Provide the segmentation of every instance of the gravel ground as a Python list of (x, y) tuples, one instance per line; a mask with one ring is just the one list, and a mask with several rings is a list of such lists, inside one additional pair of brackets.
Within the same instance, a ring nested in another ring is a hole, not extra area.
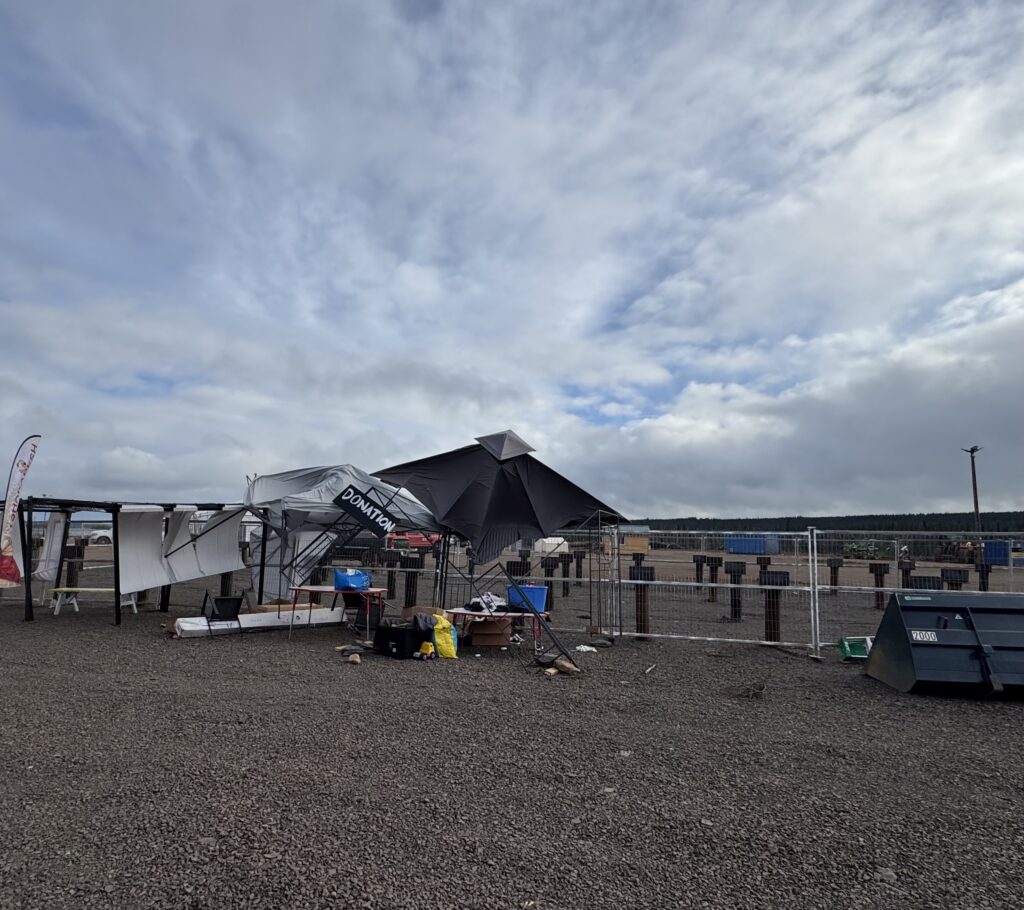
[(197, 610), (177, 601), (168, 616), (148, 606), (115, 629), (108, 605), (83, 606), (81, 613), (23, 623), (16, 593), (6, 592), (0, 609), (0, 908), (266, 907), (471, 908), (1020, 908), (1024, 886), (1020, 704), (900, 695), (863, 676), (859, 667), (756, 646), (632, 640), (580, 658), (585, 674), (548, 680), (506, 652), (424, 664), (368, 656), (359, 667), (342, 663), (332, 647), (350, 636), (335, 629), (190, 640), (170, 640), (162, 624)]

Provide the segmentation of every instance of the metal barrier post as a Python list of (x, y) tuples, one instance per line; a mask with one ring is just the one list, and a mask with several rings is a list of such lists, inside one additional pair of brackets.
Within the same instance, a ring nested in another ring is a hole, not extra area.
[(780, 602), (780, 593), (779, 588), (789, 586), (790, 582), (789, 572), (785, 571), (764, 572), (765, 598), (765, 627), (764, 631), (765, 641), (774, 642), (781, 641)]
[(890, 572), (890, 567), (888, 563), (869, 563), (869, 570), (874, 578), (874, 583), (877, 590), (875, 594), (875, 608), (882, 611), (885, 607), (885, 596), (884, 592), (885, 582), (885, 576)]
[(981, 592), (988, 592), (989, 588), (989, 578), (992, 567), (986, 563), (978, 563), (975, 567), (978, 577), (978, 590)]
[[(724, 570), (729, 579), (731, 585), (740, 585), (745, 574), (747, 566), (745, 561), (726, 561), (724, 565)], [(733, 622), (742, 622), (742, 588), (735, 587), (730, 589), (730, 615), (729, 620)]]
[(695, 568), (695, 579), (698, 584), (703, 585), (703, 574), (704, 566), (708, 557), (703, 554), (695, 554), (692, 558)]
[(830, 588), (829, 592), (830, 596), (838, 596), (839, 572), (844, 563), (843, 557), (829, 557), (826, 562), (830, 573)]
[(709, 556), (705, 558), (709, 571), (709, 582), (711, 586), (709, 590), (708, 602), (713, 603), (717, 603), (717, 593), (718, 573), (719, 569), (723, 564), (723, 558)]
[(573, 557), (571, 553), (560, 553), (559, 558), (561, 564), (563, 581), (562, 586), (562, 596), (567, 598), (570, 594), (570, 581), (569, 583), (570, 569)]
[[(638, 634), (646, 635), (650, 633), (649, 588), (646, 584), (635, 584), (634, 588), (635, 596), (635, 629)], [(634, 565), (629, 567), (629, 580), (634, 581), (649, 582), (655, 580), (655, 568), (651, 566), (644, 567), (635, 557), (643, 554), (634, 554)]]

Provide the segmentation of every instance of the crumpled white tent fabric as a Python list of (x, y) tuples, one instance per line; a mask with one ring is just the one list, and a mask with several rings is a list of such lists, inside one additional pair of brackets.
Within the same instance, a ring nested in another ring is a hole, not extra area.
[(197, 560), (203, 577), (217, 575), (246, 568), (242, 558), (239, 544), (241, 524), (246, 512), (240, 509), (215, 512), (204, 524), (200, 534), (194, 541)]
[[(315, 563), (318, 553), (326, 551), (341, 533), (350, 533), (360, 526), (332, 501), (350, 485), (371, 498), (393, 515), (400, 530), (441, 531), (440, 527), (427, 508), (414, 497), (352, 465), (311, 467), (257, 477), (250, 483), (243, 501), (245, 505), (255, 510), (266, 510), (272, 531), (268, 542), (264, 584), (264, 598), (282, 598), (287, 596), (289, 586), (308, 582), (308, 567)], [(260, 544), (254, 547), (252, 565), (254, 587), (258, 583)]]
[(243, 501), (246, 506), (269, 509), (272, 526), (282, 526), (286, 514), (288, 530), (326, 529), (334, 525), (346, 514), (332, 501), (350, 484), (364, 493), (373, 491), (374, 495), (398, 521), (398, 527), (405, 530), (441, 531), (440, 527), (427, 508), (414, 497), (352, 465), (338, 465), (306, 468), (270, 475), (258, 476), (250, 484)]
[[(127, 594), (178, 582), (245, 569), (239, 546), (240, 525), (246, 513), (243, 509), (229, 509), (213, 512), (201, 527), (199, 536), (193, 539), (191, 525), (194, 508), (168, 513), (159, 509), (124, 509), (117, 515), (121, 592)], [(162, 532), (165, 517), (168, 521), (167, 535)]]
[(191, 537), (190, 524), (193, 512), (175, 512), (170, 515), (167, 533), (163, 541), (162, 554), (173, 582), (200, 577), (202, 573)]

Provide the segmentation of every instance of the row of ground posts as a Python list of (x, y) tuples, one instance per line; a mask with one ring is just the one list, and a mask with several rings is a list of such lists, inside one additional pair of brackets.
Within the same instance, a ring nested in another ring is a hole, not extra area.
[[(730, 613), (726, 620), (732, 622), (742, 622), (743, 600), (743, 580), (748, 565), (742, 561), (727, 561), (720, 557), (695, 554), (693, 558), (696, 582), (703, 586), (705, 568), (708, 573), (708, 603), (717, 603), (718, 593), (719, 573), (722, 569), (729, 579), (729, 584), (737, 587), (730, 588)], [(758, 585), (764, 588), (765, 616), (764, 641), (781, 641), (780, 602), (781, 589), (790, 586), (790, 573), (786, 571), (770, 571), (771, 556), (761, 556), (756, 558), (759, 568)], [(629, 581), (641, 582), (634, 587), (635, 605), (635, 630), (638, 635), (650, 635), (650, 583), (656, 581), (655, 566), (644, 566), (645, 553), (633, 553), (633, 565), (629, 567)]]
[[(790, 573), (786, 571), (770, 570), (771, 556), (757, 556), (758, 574), (757, 585), (764, 589), (764, 641), (781, 641), (781, 615), (780, 610), (781, 588), (790, 587)], [(729, 584), (735, 586), (742, 585), (747, 569), (746, 561), (726, 561), (720, 558), (697, 553), (693, 557), (696, 581), (703, 584), (704, 568), (708, 570), (710, 586), (718, 585), (719, 569), (723, 569), (729, 580)], [(730, 614), (726, 619), (732, 622), (742, 622), (743, 588), (733, 586), (730, 590)], [(712, 586), (709, 590), (708, 602), (717, 602), (717, 588)]]
[[(904, 589), (960, 591), (970, 580), (970, 568), (941, 568), (939, 576), (916, 576), (912, 574), (917, 565), (913, 559), (900, 559), (897, 564), (897, 568), (900, 573), (900, 587)], [(885, 590), (885, 578), (890, 573), (891, 567), (889, 563), (873, 562), (868, 564), (868, 571), (874, 580), (876, 609), (884, 610), (886, 601)], [(834, 596), (838, 595), (839, 581), (839, 570), (844, 564), (844, 560), (838, 556), (826, 560), (830, 573), (829, 586), (829, 595)], [(974, 567), (978, 577), (978, 591), (985, 592), (989, 591), (989, 578), (992, 568), (990, 564), (978, 562)]]

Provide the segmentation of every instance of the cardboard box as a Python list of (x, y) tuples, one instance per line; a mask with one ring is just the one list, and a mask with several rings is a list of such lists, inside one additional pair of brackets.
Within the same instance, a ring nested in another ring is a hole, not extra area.
[(470, 638), (473, 647), (492, 647), (509, 645), (512, 626), (512, 620), (488, 620), (475, 621), (469, 625)]
[(435, 611), (432, 607), (422, 606), (413, 606), (411, 607), (403, 607), (401, 611), (401, 620), (405, 621), (410, 620), (417, 615), (433, 615)]
[(471, 639), (471, 647), (476, 648), (499, 647), (504, 647), (510, 644), (510, 638), (506, 635), (482, 634), (474, 634)]

